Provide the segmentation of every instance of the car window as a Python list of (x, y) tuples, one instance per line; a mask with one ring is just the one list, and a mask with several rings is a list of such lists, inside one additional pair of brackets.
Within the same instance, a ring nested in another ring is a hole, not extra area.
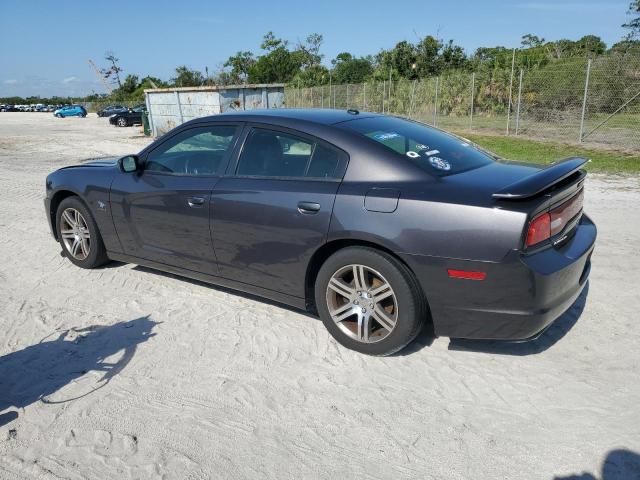
[(393, 117), (370, 117), (340, 123), (340, 127), (353, 130), (383, 145), (390, 150), (404, 156), (430, 173), (441, 176), (464, 172), (490, 163), (495, 160), (491, 155), (470, 143), (452, 135), (416, 122)]
[(305, 177), (322, 178), (337, 178), (339, 166), (347, 161), (346, 154), (338, 150), (318, 144), (314, 150), (312, 158)]
[(238, 175), (262, 176), (271, 177), (303, 177), (311, 156), (313, 143), (298, 137), (280, 132), (262, 129), (253, 129), (245, 141), (237, 170)]
[(345, 156), (343, 153), (305, 138), (290, 134), (266, 129), (254, 128), (247, 137), (239, 160), (237, 175), (274, 177), (336, 178), (338, 167)]
[(189, 129), (178, 134), (155, 149), (148, 155), (145, 166), (145, 171), (192, 175), (212, 175), (217, 173), (222, 162), (232, 147), (237, 130), (236, 126), (211, 126)]

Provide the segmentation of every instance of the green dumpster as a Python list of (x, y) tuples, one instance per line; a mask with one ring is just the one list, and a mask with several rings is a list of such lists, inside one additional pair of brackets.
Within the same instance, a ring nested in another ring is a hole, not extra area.
[(142, 113), (142, 120), (144, 135), (147, 136), (151, 136), (152, 132), (151, 131), (148, 111), (145, 108)]

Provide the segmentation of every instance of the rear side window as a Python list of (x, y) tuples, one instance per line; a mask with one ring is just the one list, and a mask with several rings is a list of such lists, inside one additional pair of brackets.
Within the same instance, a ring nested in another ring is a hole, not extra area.
[(266, 177), (325, 178), (323, 179), (338, 178), (341, 162), (346, 161), (345, 154), (337, 150), (302, 137), (268, 129), (255, 128), (251, 131), (246, 140), (239, 161), (237, 171), (238, 175)]
[(341, 127), (355, 131), (383, 145), (390, 150), (406, 157), (430, 173), (441, 176), (458, 173), (486, 165), (494, 161), (494, 157), (470, 143), (441, 131), (416, 122), (393, 117), (370, 117), (340, 123)]

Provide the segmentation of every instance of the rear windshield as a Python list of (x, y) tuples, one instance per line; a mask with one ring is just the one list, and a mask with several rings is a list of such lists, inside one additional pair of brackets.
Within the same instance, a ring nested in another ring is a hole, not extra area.
[(383, 145), (389, 149), (406, 157), (430, 173), (441, 176), (454, 174), (480, 167), (494, 161), (494, 157), (471, 144), (454, 136), (416, 122), (393, 117), (370, 117), (344, 122), (340, 126), (353, 130)]

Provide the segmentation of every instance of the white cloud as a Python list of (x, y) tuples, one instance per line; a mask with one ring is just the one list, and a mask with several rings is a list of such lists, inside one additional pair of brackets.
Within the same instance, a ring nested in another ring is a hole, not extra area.
[(69, 76), (71, 77), (64, 78), (62, 81), (62, 83), (67, 84), (74, 82), (78, 80), (78, 77), (74, 76)]
[(13, 85), (18, 83), (17, 80), (13, 79), (8, 79), (4, 81), (4, 84), (9, 85)]

